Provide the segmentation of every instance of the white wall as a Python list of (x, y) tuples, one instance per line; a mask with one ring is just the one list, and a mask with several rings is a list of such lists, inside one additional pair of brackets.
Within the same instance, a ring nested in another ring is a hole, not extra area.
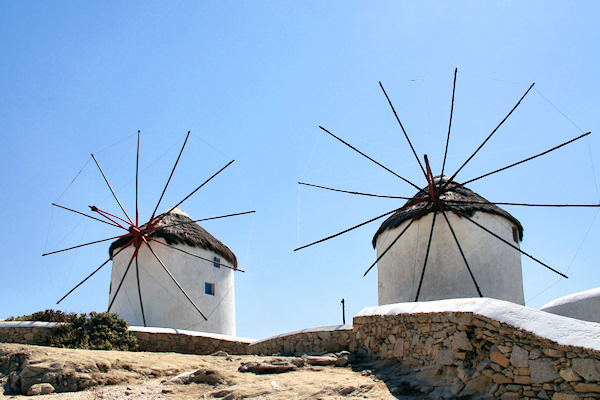
[(600, 322), (600, 287), (586, 291), (580, 292), (553, 300), (539, 309), (543, 311), (559, 315), (594, 322)]
[[(223, 334), (235, 336), (234, 270), (223, 266), (217, 268), (211, 263), (155, 243), (151, 245), (156, 253), (186, 292), (208, 319), (206, 322), (180, 291), (146, 246), (142, 245), (138, 258), (141, 293), (147, 326), (182, 329)], [(131, 325), (144, 327), (139, 299), (135, 263), (135, 259), (110, 311), (116, 312)], [(133, 253), (132, 245), (114, 257), (111, 281), (111, 292), (109, 296), (109, 304), (127, 267)], [(214, 253), (199, 248), (181, 244), (177, 246), (186, 251), (213, 260)], [(215, 283), (215, 295), (205, 294), (205, 282)], [(219, 256), (223, 264), (231, 265)]]
[[(520, 253), (468, 221), (448, 211), (447, 214), (483, 296), (505, 300), (524, 305), (524, 300)], [(378, 263), (379, 305), (414, 301), (422, 272), (433, 216), (431, 212), (413, 223), (400, 239)], [(438, 214), (422, 288), (418, 300), (422, 301), (479, 296), (443, 215)], [(513, 238), (513, 223), (502, 217), (476, 211), (472, 219), (511, 243), (518, 247)], [(376, 243), (378, 257), (410, 222), (406, 221), (398, 227), (380, 234)]]

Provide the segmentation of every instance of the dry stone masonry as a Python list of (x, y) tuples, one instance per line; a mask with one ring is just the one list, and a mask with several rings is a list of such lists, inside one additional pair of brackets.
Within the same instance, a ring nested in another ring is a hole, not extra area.
[(271, 337), (267, 339), (256, 341), (251, 344), (249, 348), (250, 354), (265, 355), (279, 354), (287, 356), (300, 356), (304, 354), (320, 354), (340, 352), (348, 349), (351, 340), (353, 336), (352, 325), (339, 325), (337, 326), (330, 326), (301, 330)]
[(365, 316), (354, 317), (354, 339), (350, 344), (350, 350), (372, 358), (393, 360), (414, 370), (429, 370), (433, 366), (437, 371), (431, 375), (429, 384), (435, 385), (436, 376), (457, 376), (460, 380), (455, 390), (458, 396), (481, 395), (487, 393), (495, 397), (506, 399), (536, 398), (555, 399), (600, 398), (600, 352), (582, 347), (564, 346), (526, 331), (484, 316), (463, 312), (446, 312), (442, 313), (429, 313)]

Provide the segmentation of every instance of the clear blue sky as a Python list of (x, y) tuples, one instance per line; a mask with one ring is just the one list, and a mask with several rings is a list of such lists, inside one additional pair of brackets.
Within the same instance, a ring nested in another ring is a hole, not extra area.
[[(67, 243), (104, 235), (104, 231), (50, 206), (59, 200), (83, 211), (92, 201), (117, 211), (89, 157), (94, 152), (129, 210), (134, 204), (135, 132), (142, 130), (141, 214), (151, 213), (186, 132), (192, 130), (191, 144), (161, 209), (167, 208), (232, 159), (237, 161), (195, 198), (181, 207), (194, 218), (255, 209), (256, 214), (203, 225), (235, 252), (245, 273), (236, 274), (237, 335), (257, 338), (308, 327), (341, 323), (340, 299), (346, 299), (348, 317), (377, 302), (376, 269), (363, 279), (362, 274), (376, 257), (370, 243), (379, 221), (339, 238), (295, 253), (294, 248), (354, 225), (401, 205), (397, 200), (362, 198), (298, 186), (298, 181), (389, 195), (413, 195), (415, 190), (319, 131), (321, 124), (402, 175), (423, 186), (423, 178), (377, 83), (382, 81), (421, 157), (426, 153), (439, 171), (447, 127), (454, 68), (459, 69), (448, 169), (455, 170), (488, 135), (532, 82), (536, 86), (509, 120), (456, 179), (465, 180), (542, 151), (589, 130), (593, 135), (549, 156), (468, 186), (491, 201), (578, 203), (598, 203), (596, 183), (600, 165), (598, 132), (600, 7), (597, 2), (502, 1), (472, 2), (337, 1), (317, 2), (158, 2), (7, 1), (0, 3), (0, 154), (3, 258), (0, 318), (56, 307), (56, 300), (107, 258), (106, 244), (65, 258), (40, 255)], [(598, 268), (600, 227), (594, 210), (506, 208), (526, 227), (523, 248), (571, 277), (564, 281), (523, 258), (526, 303), (534, 309), (557, 297), (600, 286)], [(109, 265), (58, 307), (70, 311), (106, 310)], [(86, 165), (71, 187), (70, 181)]]

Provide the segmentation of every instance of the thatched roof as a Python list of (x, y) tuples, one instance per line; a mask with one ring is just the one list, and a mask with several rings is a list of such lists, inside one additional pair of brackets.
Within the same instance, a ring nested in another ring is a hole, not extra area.
[[(213, 252), (231, 263), (234, 268), (237, 268), (237, 259), (233, 252), (226, 246), (214, 237), (203, 228), (192, 220), (186, 213), (176, 208), (168, 214), (162, 214), (156, 218), (163, 218), (156, 226), (156, 228), (165, 227), (149, 234), (150, 237), (160, 238), (169, 245), (186, 244), (192, 247), (199, 247)], [(112, 243), (109, 249), (109, 254), (111, 258), (115, 250), (123, 246), (129, 242), (130, 238), (125, 237), (119, 239)], [(147, 226), (143, 225), (141, 231)]]
[[(440, 199), (446, 204), (446, 210), (457, 210), (470, 217), (477, 211), (483, 212), (500, 216), (505, 218), (512, 222), (517, 228), (519, 233), (519, 239), (522, 240), (523, 236), (523, 228), (520, 222), (508, 212), (493, 204), (471, 190), (452, 181), (448, 186), (448, 191), (440, 195)], [(404, 222), (413, 218), (427, 205), (427, 202), (421, 202), (411, 206), (406, 206), (413, 200), (408, 200), (405, 206), (384, 221), (374, 236), (372, 244), (375, 249), (377, 239), (384, 231), (396, 228)], [(416, 194), (413, 199), (425, 198), (429, 197), (429, 187), (425, 187)], [(422, 217), (434, 211), (434, 207), (431, 203), (420, 217)], [(441, 178), (445, 183), (449, 178), (444, 176)], [(439, 182), (440, 177), (436, 177), (436, 182)]]

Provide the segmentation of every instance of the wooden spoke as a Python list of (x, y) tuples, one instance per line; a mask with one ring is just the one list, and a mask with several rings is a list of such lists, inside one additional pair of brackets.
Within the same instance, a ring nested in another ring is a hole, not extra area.
[(321, 186), (302, 182), (298, 182), (298, 184), (327, 190), (338, 192), (358, 195), (374, 197), (382, 198), (399, 199), (403, 199), (408, 200), (412, 199), (411, 197), (395, 196), (379, 195), (359, 192), (349, 191), (338, 189)]
[(374, 163), (402, 180), (416, 188), (417, 190), (421, 190), (418, 186), (404, 178), (375, 160), (359, 150), (342, 139), (332, 133), (320, 125), (319, 128), (321, 129), (333, 137), (353, 150)]
[(568, 279), (568, 276), (562, 273), (551, 267), (539, 260), (525, 252), (518, 247), (507, 241), (472, 219), (467, 216), (463, 213), (457, 210), (453, 210), (457, 213), (480, 228), (487, 232), (498, 239), (519, 252), (524, 255), (541, 265), (561, 276)]
[(185, 139), (183, 144), (176, 161), (168, 179), (162, 193), (154, 210), (150, 219), (151, 220), (153, 220), (156, 214), (156, 212), (162, 200), (168, 186), (176, 168), (188, 140), (191, 131), (188, 131), (188, 132)]
[[(452, 96), (450, 113), (449, 124), (446, 143), (443, 161), (442, 167), (440, 175), (441, 176), (443, 177), (444, 173), (449, 143), (450, 137), (453, 112), (455, 93), (457, 73), (457, 68), (455, 68), (454, 77)], [(440, 179), (440, 188), (441, 186), (442, 181)]]
[(112, 237), (105, 239), (95, 241), (86, 243), (68, 248), (55, 251), (42, 254), (42, 256), (45, 256), (71, 250), (103, 242), (129, 236), (129, 234), (124, 234), (126, 235), (121, 235)]
[(153, 255), (171, 279), (192, 305), (204, 319), (206, 322), (207, 317), (202, 313), (198, 307), (181, 286), (162, 261), (154, 251), (146, 239), (147, 238), (143, 238), (144, 242), (147, 246)]
[(435, 225), (437, 214), (437, 212), (434, 212), (433, 215), (431, 228), (429, 238), (422, 270), (420, 279), (417, 291), (415, 298), (415, 302), (418, 301), (419, 296), (422, 286), (428, 259)]
[(478, 152), (488, 141), (508, 118), (518, 106), (524, 98), (534, 86), (533, 83), (522, 96), (519, 100), (511, 110), (497, 126), (488, 136), (483, 142), (475, 151), (461, 166), (451, 177), (444, 186), (445, 189), (449, 182), (453, 181), (456, 176), (464, 167)]
[(52, 206), (53, 206), (67, 210), (72, 212), (100, 222), (113, 226), (122, 228), (120, 225), (103, 220), (89, 215), (69, 208), (53, 203), (52, 202)]
[(391, 248), (401, 237), (408, 229), (412, 224), (415, 220), (419, 219), (424, 213), (427, 208), (431, 203), (432, 202), (428, 201), (427, 205), (424, 206), (416, 216), (412, 218), (410, 222), (407, 225), (394, 240), (385, 250), (380, 256), (378, 256), (374, 263), (369, 267), (363, 275), (363, 277), (367, 275), (367, 274), (378, 262)]
[(91, 154), (91, 155), (94, 160), (104, 179), (119, 206), (129, 221), (132, 226), (133, 222), (124, 209), (122, 205), (111, 186), (106, 177), (98, 162), (93, 154)]
[(418, 163), (424, 175), (426, 176), (426, 173), (424, 168), (406, 132), (396, 112), (391, 101), (384, 88), (381, 82), (379, 82), (379, 84), (386, 98), (401, 129), (412, 151), (414, 156)]
[(138, 260), (137, 259), (137, 251), (138, 247), (136, 245), (136, 249), (133, 254), (128, 264), (116, 290), (109, 304), (107, 311), (110, 312), (111, 309), (113, 304), (116, 299), (119, 292), (122, 286), (130, 268), (134, 259)]
[(182, 200), (170, 209), (166, 214), (170, 213), (172, 211), (185, 201), (206, 184), (220, 173), (233, 163), (236, 160), (232, 160), (226, 165), (214, 174), (187, 196)]
[(461, 255), (472, 280), (480, 297), (484, 297), (483, 296), (475, 278), (464, 253), (454, 230), (443, 208), (441, 211), (445, 219), (450, 230)]
[(311, 246), (328, 240), (341, 235), (362, 226), (388, 215), (398, 211), (401, 209), (396, 209), (385, 213), (366, 221), (347, 229), (330, 236), (300, 247), (293, 250), (297, 251)]
[[(95, 270), (82, 281), (78, 284), (66, 294), (59, 300), (58, 299), (57, 304), (61, 302), (75, 290), (79, 287), (96, 273), (113, 258), (109, 258), (103, 263)], [(113, 256), (113, 257), (120, 253), (123, 249), (133, 242), (133, 240), (128, 243), (128, 244), (117, 251)]]
[(197, 255), (167, 243), (152, 237), (149, 237), (150, 240), (172, 249), (197, 258), (200, 259), (210, 262), (212, 264), (217, 264), (217, 265), (237, 271), (241, 272), (245, 272), (246, 271), (224, 264), (216, 261), (203, 257)]
[(137, 281), (138, 293), (140, 302), (140, 306), (144, 327), (146, 327), (147, 326), (144, 309), (143, 304), (142, 294), (141, 292), (140, 277), (139, 270), (138, 257), (135, 258), (136, 266), (136, 273)]
[(137, 139), (137, 145), (136, 166), (136, 178), (135, 195), (136, 221), (135, 225), (139, 227), (139, 209), (138, 205), (139, 189), (139, 161), (140, 139), (140, 130), (138, 130)]
[(525, 162), (529, 161), (546, 154), (558, 149), (564, 146), (584, 137), (592, 133), (588, 132), (577, 137), (559, 145), (552, 148), (536, 155), (525, 159), (507, 166), (485, 174), (462, 183), (461, 185), (465, 185), (480, 179), (516, 166)]
[(450, 200), (446, 200), (445, 203), (448, 204), (482, 204), (505, 205), (519, 206), (534, 207), (538, 207), (571, 208), (571, 207), (594, 208), (600, 207), (600, 204), (552, 204), (530, 203), (499, 202), (483, 201), (472, 201)]

